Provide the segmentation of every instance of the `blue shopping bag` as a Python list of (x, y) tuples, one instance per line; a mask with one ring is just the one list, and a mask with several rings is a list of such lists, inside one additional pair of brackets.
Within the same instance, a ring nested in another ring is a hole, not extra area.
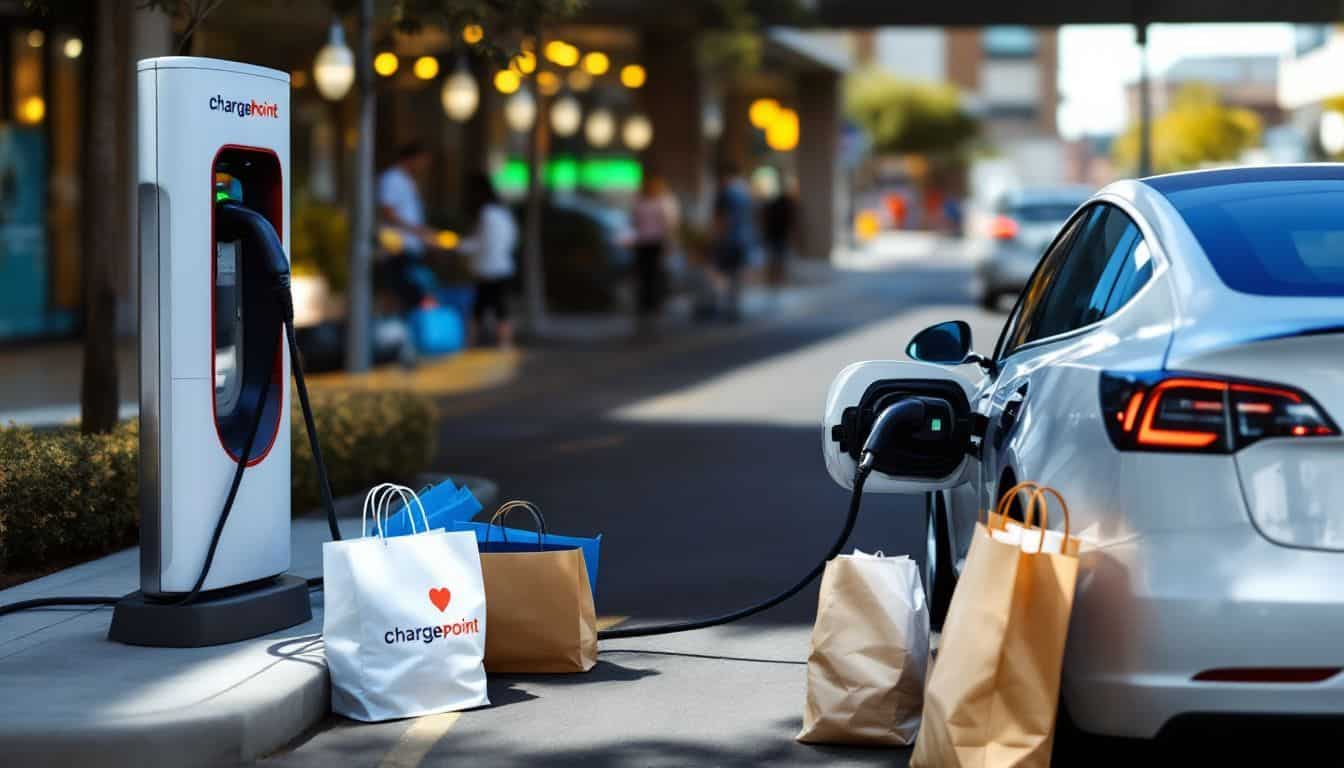
[[(592, 594), (596, 600), (601, 534), (591, 537), (564, 536), (551, 533), (542, 526), (540, 531), (504, 527), (502, 523), (496, 524), (466, 520), (456, 521), (452, 530), (475, 532), (482, 553), (508, 552), (527, 552), (560, 550), (577, 548), (582, 551)], [(434, 526), (432, 515), (430, 522)]]
[[(458, 530), (456, 524), (470, 519), (482, 510), (481, 504), (465, 486), (456, 487), (450, 478), (419, 493), (419, 499), (424, 508), (431, 529)], [(403, 504), (383, 521), (383, 536), (407, 536), (414, 532), (408, 511)], [(374, 521), (368, 521), (365, 536), (374, 535)], [(415, 522), (418, 527), (424, 527), (417, 518)]]
[(418, 353), (425, 355), (435, 355), (460, 351), (465, 346), (465, 329), (462, 317), (455, 309), (434, 305), (429, 305), (414, 309), (407, 316), (414, 344)]

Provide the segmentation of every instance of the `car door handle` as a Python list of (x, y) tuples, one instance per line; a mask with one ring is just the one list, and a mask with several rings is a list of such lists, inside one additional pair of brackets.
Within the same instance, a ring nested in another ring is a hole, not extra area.
[(1005, 435), (1016, 423), (1018, 418), (1028, 390), (1028, 384), (1024, 382), (1005, 403), (999, 421), (999, 430), (1001, 435)]

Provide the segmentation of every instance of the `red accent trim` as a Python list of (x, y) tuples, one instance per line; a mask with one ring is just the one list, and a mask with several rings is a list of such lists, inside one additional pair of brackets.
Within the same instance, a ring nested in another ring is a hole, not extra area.
[(1194, 676), (1192, 680), (1204, 682), (1251, 683), (1277, 683), (1304, 684), (1324, 682), (1341, 672), (1341, 668), (1336, 667), (1330, 668), (1322, 667), (1318, 668), (1305, 667), (1301, 668), (1219, 668), (1202, 671)]
[(1173, 388), (1203, 389), (1221, 392), (1225, 392), (1229, 386), (1225, 383), (1194, 379), (1175, 378), (1163, 381), (1153, 388), (1138, 435), (1138, 444), (1174, 447), (1206, 447), (1220, 438), (1216, 433), (1176, 430), (1166, 430), (1152, 427), (1152, 423), (1164, 391)]
[(1127, 433), (1132, 431), (1143, 400), (1143, 391), (1138, 391), (1133, 394), (1125, 411), (1122, 416), (1123, 422), (1123, 430)]
[(1301, 403), (1302, 399), (1300, 395), (1295, 392), (1289, 390), (1245, 384), (1232, 384), (1232, 391), (1237, 392), (1248, 392), (1264, 394), (1281, 397), (1288, 399), (1295, 403)]
[[(228, 448), (223, 437), (218, 420), (216, 401), (214, 397), (215, 365), (216, 350), (213, 329), (215, 314), (215, 276), (217, 268), (217, 253), (214, 247), (215, 237), (215, 218), (211, 213), (209, 247), (211, 263), (209, 279), (211, 341), (210, 356), (210, 384), (212, 417), (219, 442), (226, 455), (236, 464), (240, 457)], [(272, 149), (225, 143), (218, 148), (210, 164), (209, 198), (212, 211), (215, 199), (215, 168), (220, 154), (226, 150), (240, 150), (267, 154), (275, 159), (279, 181), (272, 190), (272, 205), (278, 216), (272, 223), (283, 243), (283, 171), (278, 154)], [(279, 398), (276, 411), (274, 428), (269, 442), (262, 453), (247, 462), (248, 468), (259, 464), (268, 456), (278, 437), (285, 396), (283, 385), (283, 360), (285, 352), (285, 330), (280, 328), (280, 339), (272, 374), (272, 384)]]

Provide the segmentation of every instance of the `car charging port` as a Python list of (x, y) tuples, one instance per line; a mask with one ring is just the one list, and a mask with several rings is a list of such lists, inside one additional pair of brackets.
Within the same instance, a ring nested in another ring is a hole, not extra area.
[(957, 470), (977, 433), (968, 400), (963, 389), (954, 382), (942, 380), (879, 380), (868, 386), (858, 405), (844, 409), (840, 423), (831, 427), (831, 439), (840, 444), (840, 450), (858, 461), (878, 417), (888, 407), (902, 400), (915, 399), (923, 405), (923, 419), (918, 427), (904, 434), (879, 455), (872, 469), (880, 473), (929, 478), (946, 477)]

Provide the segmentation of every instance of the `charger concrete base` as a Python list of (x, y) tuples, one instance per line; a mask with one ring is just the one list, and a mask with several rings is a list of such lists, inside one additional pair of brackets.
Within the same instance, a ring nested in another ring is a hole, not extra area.
[(138, 646), (193, 648), (231, 643), (268, 634), (308, 622), (312, 617), (306, 580), (287, 574), (260, 583), (247, 585), (220, 595), (203, 595), (197, 601), (184, 605), (147, 598), (139, 591), (122, 599), (115, 607), (108, 635), (109, 640)]

